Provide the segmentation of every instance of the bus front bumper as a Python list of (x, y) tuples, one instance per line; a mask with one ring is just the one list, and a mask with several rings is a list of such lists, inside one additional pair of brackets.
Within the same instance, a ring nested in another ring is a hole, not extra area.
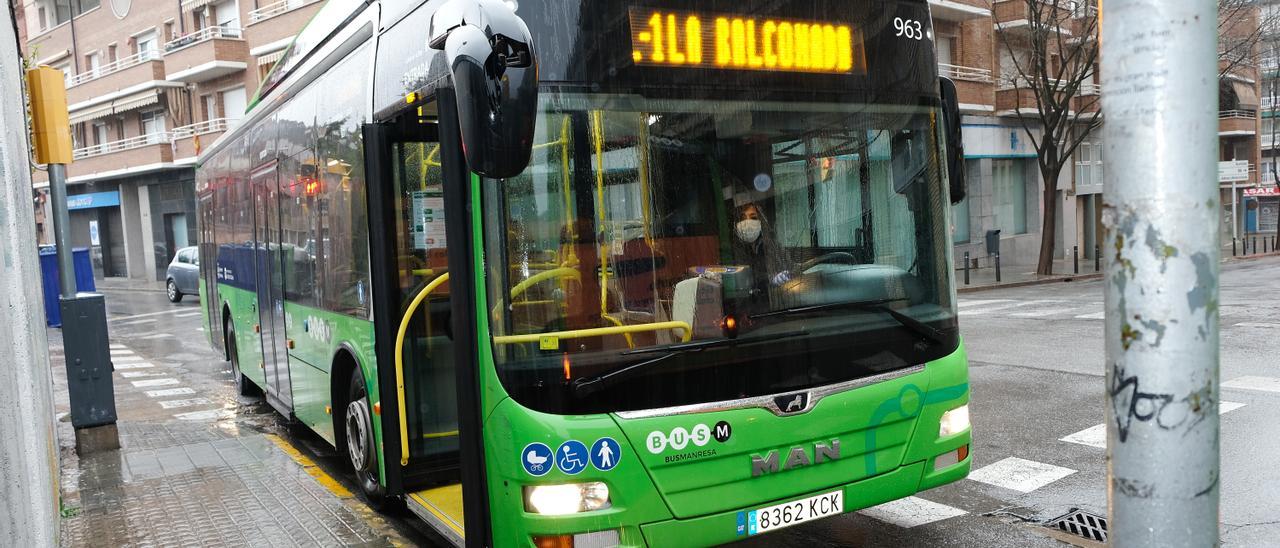
[[(919, 491), (959, 480), (967, 476), (971, 465), (971, 456), (967, 456), (959, 462), (940, 470), (932, 470), (934, 463), (930, 461), (909, 463), (881, 475), (853, 482), (758, 505), (762, 507), (806, 498), (840, 488), (844, 494), (844, 512), (848, 513), (912, 495)], [(755, 509), (744, 508), (690, 519), (676, 519), (647, 524), (640, 527), (646, 543), (650, 546), (706, 546), (723, 544), (749, 538), (749, 534), (739, 527), (739, 513)]]

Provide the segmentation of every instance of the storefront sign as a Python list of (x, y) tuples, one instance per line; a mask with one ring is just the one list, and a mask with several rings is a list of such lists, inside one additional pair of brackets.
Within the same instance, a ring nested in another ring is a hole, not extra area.
[(1268, 187), (1248, 188), (1243, 190), (1243, 195), (1247, 197), (1280, 197), (1280, 187), (1276, 187)]
[(119, 191), (109, 191), (83, 194), (68, 196), (67, 201), (67, 206), (69, 210), (89, 209), (94, 208), (119, 206)]

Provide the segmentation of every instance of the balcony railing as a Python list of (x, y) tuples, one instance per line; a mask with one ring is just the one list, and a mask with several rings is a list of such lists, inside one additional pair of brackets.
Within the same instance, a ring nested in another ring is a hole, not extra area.
[(1255, 119), (1257, 115), (1257, 112), (1252, 110), (1228, 110), (1219, 112), (1219, 119)]
[(137, 53), (87, 71), (73, 76), (67, 79), (68, 87), (78, 85), (146, 62), (160, 59), (160, 54), (153, 50), (144, 50)]
[(939, 75), (957, 80), (961, 80), (988, 83), (993, 82), (992, 73), (991, 69), (986, 69), (961, 66), (943, 63), (938, 63)]
[(1089, 82), (1084, 82), (1080, 84), (1080, 95), (1097, 95), (1101, 94), (1101, 88), (1100, 84)]
[(281, 0), (281, 1), (263, 6), (249, 12), (249, 24), (253, 24), (304, 6), (318, 0)]
[(217, 118), (214, 119), (175, 128), (170, 132), (171, 137), (175, 140), (193, 137), (193, 136), (217, 132), (226, 131), (231, 120), (226, 118)]
[(193, 33), (187, 34), (176, 38), (165, 44), (164, 49), (166, 53), (170, 52), (211, 39), (218, 38), (242, 38), (242, 32), (240, 28), (229, 26), (210, 26)]
[(171, 132), (158, 132), (131, 138), (94, 145), (73, 150), (73, 158), (77, 160), (140, 148), (153, 145), (171, 143), (173, 138)]

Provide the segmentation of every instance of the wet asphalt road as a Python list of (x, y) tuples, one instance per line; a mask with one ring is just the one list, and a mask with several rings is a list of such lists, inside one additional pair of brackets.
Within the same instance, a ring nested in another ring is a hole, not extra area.
[[(847, 514), (789, 528), (742, 543), (757, 546), (1063, 546), (1042, 524), (1075, 508), (1106, 515), (1106, 474), (1103, 451), (1094, 435), (1104, 416), (1102, 282), (1088, 281), (983, 291), (960, 296), (961, 323), (971, 364), (974, 474), (968, 479), (920, 494), (906, 502), (867, 512)], [(1223, 408), (1222, 425), (1221, 533), (1224, 546), (1280, 546), (1280, 465), (1280, 426), (1273, 420), (1280, 412), (1280, 297), (1280, 256), (1224, 264), (1221, 295)], [(195, 297), (171, 305), (159, 291), (109, 291), (107, 300), (111, 335), (148, 358), (173, 365), (202, 396), (243, 417), (235, 419), (281, 435), (349, 489), (356, 491), (333, 453), (317, 436), (287, 425), (264, 404), (234, 397), (228, 365), (207, 346)], [(435, 538), (411, 516), (399, 513), (378, 521), (394, 536), (416, 544), (432, 545)], [(1230, 380), (1243, 378), (1247, 389), (1231, 388)], [(1257, 390), (1273, 378), (1277, 391)]]

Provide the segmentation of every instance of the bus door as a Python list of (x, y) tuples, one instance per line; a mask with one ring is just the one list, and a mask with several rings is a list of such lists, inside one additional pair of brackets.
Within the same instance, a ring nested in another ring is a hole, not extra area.
[(291, 390), (286, 351), (283, 342), (285, 335), (283, 289), (282, 247), (280, 232), (279, 207), (278, 164), (273, 161), (258, 168), (251, 173), (251, 183), (254, 198), (255, 232), (256, 249), (254, 254), (257, 277), (256, 281), (259, 322), (263, 354), (263, 367), (266, 380), (267, 400), (285, 414), (290, 412), (292, 404)]
[[(478, 404), (475, 397), (459, 396), (458, 364), (474, 341), (454, 332), (461, 329), (454, 319), (454, 288), (462, 286), (474, 269), (450, 262), (450, 246), (467, 245), (468, 238), (446, 229), (446, 207), (445, 184), (448, 145), (439, 143), (435, 118), (416, 109), (398, 121), (367, 126), (366, 141), (370, 157), (370, 208), (380, 208), (372, 213), (384, 219), (385, 230), (371, 230), (371, 253), (374, 281), (374, 308), (378, 333), (380, 385), (394, 387), (397, 373), (403, 376), (403, 390), (398, 392), (400, 413), (382, 413), (384, 432), (400, 432), (384, 436), (384, 455), (398, 455), (402, 465), (390, 487), (404, 495), (407, 507), (455, 545), (462, 545), (466, 536), (463, 511), (465, 466), (460, 456), (460, 410)], [(468, 481), (466, 499), (484, 494), (482, 485)]]
[[(221, 309), (220, 296), (215, 289), (217, 281), (216, 273), (217, 255), (214, 233), (214, 221), (215, 215), (214, 192), (206, 189), (199, 194), (198, 218), (199, 244), (198, 250), (199, 290), (203, 292), (201, 302), (205, 309), (205, 325), (206, 333), (210, 333), (212, 328), (220, 326), (218, 313)], [(220, 337), (213, 337), (214, 345), (219, 349), (225, 351), (224, 342)]]

